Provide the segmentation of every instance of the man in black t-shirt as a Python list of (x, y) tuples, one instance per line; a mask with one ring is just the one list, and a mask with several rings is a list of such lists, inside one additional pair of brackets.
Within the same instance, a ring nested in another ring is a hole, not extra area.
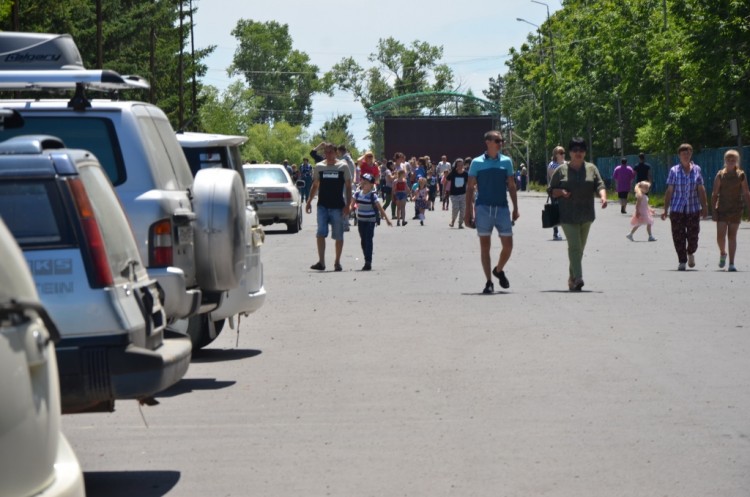
[(449, 226), (453, 227), (457, 217), (459, 224), (458, 229), (463, 229), (463, 224), (466, 205), (466, 187), (469, 177), (468, 172), (465, 168), (465, 164), (463, 159), (459, 158), (454, 162), (453, 168), (446, 179), (450, 184), (450, 188), (449, 192), (452, 208), (452, 219)]
[(636, 174), (635, 182), (647, 181), (653, 185), (652, 176), (652, 170), (651, 165), (645, 162), (645, 154), (641, 152), (639, 155), (639, 164), (633, 167)]
[(335, 241), (335, 260), (334, 267), (335, 271), (341, 271), (340, 257), (343, 249), (344, 235), (344, 220), (348, 218), (352, 192), (351, 188), (352, 180), (347, 163), (338, 159), (336, 147), (330, 143), (324, 143), (323, 148), (325, 159), (317, 164), (313, 173), (313, 184), (306, 205), (306, 211), (309, 215), (312, 211), (311, 201), (318, 193), (317, 214), (317, 227), (316, 238), (319, 261), (310, 268), (316, 270), (325, 270), (325, 249), (329, 223), (331, 227), (331, 236)]

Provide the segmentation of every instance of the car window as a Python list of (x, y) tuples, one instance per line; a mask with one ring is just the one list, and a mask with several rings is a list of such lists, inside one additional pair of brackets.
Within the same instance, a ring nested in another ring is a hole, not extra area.
[(121, 276), (124, 270), (133, 262), (140, 264), (141, 259), (133, 237), (132, 230), (117, 197), (108, 180), (101, 170), (96, 167), (88, 166), (80, 166), (79, 171), (81, 179), (85, 186), (103, 237), (112, 273), (115, 278)]
[(199, 170), (207, 168), (221, 167), (228, 162), (225, 156), (225, 147), (191, 147), (187, 148), (183, 148), (184, 153), (194, 176)]
[(174, 174), (179, 184), (179, 189), (185, 189), (190, 187), (193, 183), (193, 176), (187, 163), (185, 156), (177, 139), (175, 133), (166, 117), (158, 108), (150, 107), (145, 107), (152, 120), (156, 134), (153, 138), (159, 137), (162, 150), (166, 152), (170, 164)]
[(101, 163), (112, 183), (116, 186), (125, 182), (127, 177), (119, 144), (112, 122), (107, 118), (85, 117), (78, 117), (73, 120), (69, 117), (37, 116), (24, 114), (25, 123), (23, 127), (15, 129), (7, 129), (0, 131), (0, 142), (15, 136), (34, 134), (43, 134), (55, 136), (61, 139), (67, 148), (77, 148), (91, 151)]
[(54, 181), (6, 181), (0, 182), (0, 214), (21, 247), (28, 248), (56, 245), (69, 245), (73, 243), (74, 236), (63, 214), (65, 212)]
[(254, 166), (244, 169), (245, 178), (248, 185), (257, 185), (262, 186), (287, 184), (289, 181), (285, 172), (278, 168), (267, 168)]

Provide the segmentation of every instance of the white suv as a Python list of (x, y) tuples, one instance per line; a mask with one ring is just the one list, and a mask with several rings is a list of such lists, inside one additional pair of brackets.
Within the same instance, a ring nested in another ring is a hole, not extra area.
[(126, 217), (114, 191), (96, 158), (86, 151), (65, 149), (57, 138), (46, 136), (19, 136), (0, 143), (0, 214), (24, 252), (43, 303), (57, 324), (62, 336), (57, 348), (63, 412), (112, 411), (116, 399), (147, 399), (181, 379), (190, 364), (191, 341), (181, 335), (174, 337), (165, 336), (166, 319), (156, 281), (148, 276)]
[[(111, 71), (88, 71), (83, 69), (77, 49), (69, 35), (43, 35), (23, 33), (0, 33), (0, 52), (12, 51), (13, 56), (0, 60), (0, 89), (31, 90), (76, 90), (71, 99), (58, 100), (20, 98), (0, 102), (0, 107), (15, 109), (24, 117), (26, 124), (23, 130), (0, 130), (0, 141), (18, 134), (46, 134), (58, 137), (69, 147), (91, 150), (104, 168), (128, 216), (143, 260), (150, 276), (157, 280), (163, 290), (164, 307), (171, 324), (185, 317), (201, 330), (198, 336), (215, 335), (215, 327), (207, 315), (218, 308), (227, 296), (227, 291), (238, 287), (243, 276), (246, 257), (245, 193), (242, 180), (236, 172), (223, 169), (203, 169), (194, 179), (166, 115), (158, 108), (148, 103), (116, 100), (89, 100), (86, 92), (102, 90), (116, 94), (119, 90), (148, 88), (148, 84), (140, 78), (119, 75)], [(27, 61), (21, 71), (7, 60)], [(49, 70), (50, 60), (65, 70)]]
[(55, 351), (53, 341), (59, 339), (59, 333), (41, 305), (31, 276), (22, 254), (4, 223), (0, 220), (0, 292), (0, 378), (0, 401), (2, 405), (0, 419), (0, 496), (28, 497), (41, 495), (51, 497), (84, 497), (84, 483), (80, 465), (61, 429), (60, 399)]

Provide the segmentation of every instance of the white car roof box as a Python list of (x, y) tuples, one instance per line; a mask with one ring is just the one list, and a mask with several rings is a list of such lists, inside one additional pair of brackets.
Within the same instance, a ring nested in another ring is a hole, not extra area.
[(0, 32), (0, 70), (39, 70), (62, 69), (84, 69), (82, 59), (77, 47), (71, 36), (67, 34), (51, 34), (8, 32)]

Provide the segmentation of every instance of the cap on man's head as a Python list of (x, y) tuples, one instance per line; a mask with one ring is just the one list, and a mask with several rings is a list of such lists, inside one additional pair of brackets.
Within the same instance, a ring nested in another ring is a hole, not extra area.
[(374, 184), (375, 182), (373, 175), (369, 173), (366, 173), (361, 175), (361, 179), (362, 179)]

